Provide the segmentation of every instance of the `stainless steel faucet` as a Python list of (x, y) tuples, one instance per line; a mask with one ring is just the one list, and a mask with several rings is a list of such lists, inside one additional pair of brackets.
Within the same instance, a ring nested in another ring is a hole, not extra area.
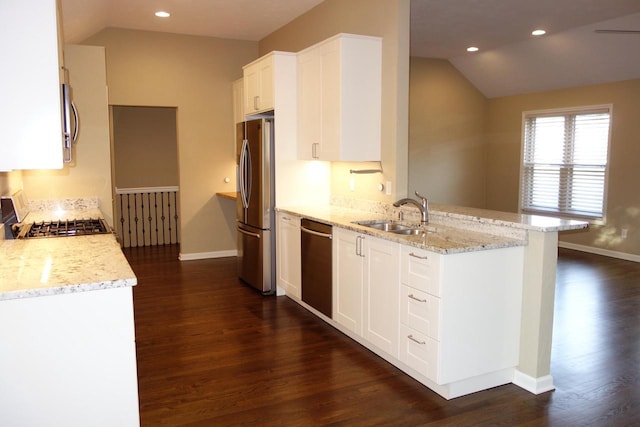
[(416, 206), (420, 210), (421, 214), (421, 224), (427, 224), (429, 219), (428, 216), (428, 199), (421, 195), (415, 190), (415, 195), (422, 200), (419, 202), (411, 198), (404, 198), (394, 203), (393, 206), (398, 207), (407, 204), (412, 204)]

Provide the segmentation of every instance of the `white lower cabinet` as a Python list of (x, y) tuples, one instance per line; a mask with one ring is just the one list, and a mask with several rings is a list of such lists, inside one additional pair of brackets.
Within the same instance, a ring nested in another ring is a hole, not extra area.
[(4, 426), (87, 426), (106, 427), (139, 425), (139, 409), (133, 300), (131, 287), (107, 289), (15, 299), (0, 301), (0, 418), (0, 424)]
[(439, 339), (440, 299), (430, 294), (403, 284), (401, 285), (400, 304), (400, 320), (402, 324), (434, 339)]
[(341, 325), (360, 336), (363, 334), (363, 299), (364, 277), (362, 251), (362, 247), (365, 236), (360, 234), (343, 229), (334, 227), (333, 232), (332, 257), (333, 269), (333, 284), (332, 305), (333, 309), (332, 318)]
[(437, 377), (438, 369), (438, 351), (439, 345), (438, 341), (431, 338), (426, 334), (410, 327), (403, 323), (400, 323), (400, 335), (401, 339), (400, 350), (400, 360), (408, 366), (422, 374), (426, 377), (435, 382)]
[(333, 273), (333, 301), (332, 324), (433, 390), (448, 399), (512, 382), (518, 361), (522, 294), (524, 246), (449, 254), (445, 255), (334, 226), (332, 251)]
[(400, 244), (389, 241), (369, 236), (365, 240), (364, 249), (364, 338), (378, 348), (395, 357), (398, 357), (398, 329), (399, 319), (398, 301), (399, 297), (398, 288), (400, 276)]
[(300, 299), (301, 297), (301, 255), (300, 232), (300, 218), (293, 215), (278, 212), (277, 217), (277, 238), (276, 242), (277, 260), (277, 286), (283, 289), (287, 295)]
[(333, 267), (334, 271), (333, 290), (333, 320), (361, 337), (381, 350), (395, 357), (398, 355), (398, 294), (399, 272), (399, 244), (392, 242), (339, 228), (334, 228), (333, 237)]
[(521, 276), (523, 249), (519, 247), (446, 255), (442, 255), (406, 246), (402, 246), (402, 286), (400, 316), (400, 361), (439, 385), (447, 384), (515, 367), (518, 362), (522, 280)]

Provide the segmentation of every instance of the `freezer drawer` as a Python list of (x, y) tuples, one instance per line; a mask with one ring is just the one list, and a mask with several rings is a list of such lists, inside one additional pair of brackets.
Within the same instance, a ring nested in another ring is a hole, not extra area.
[(275, 292), (274, 268), (272, 264), (272, 253), (271, 234), (270, 230), (263, 230), (248, 226), (244, 224), (238, 223), (237, 230), (238, 256), (238, 277), (244, 282), (255, 288), (264, 294), (269, 294)]

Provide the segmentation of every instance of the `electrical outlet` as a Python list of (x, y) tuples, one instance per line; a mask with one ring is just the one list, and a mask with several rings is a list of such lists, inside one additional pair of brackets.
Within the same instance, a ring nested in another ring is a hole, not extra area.
[(628, 234), (628, 229), (624, 228), (622, 228), (621, 231), (621, 238), (626, 239)]
[(386, 195), (392, 195), (392, 183), (391, 181), (387, 181), (386, 184)]
[(350, 191), (354, 191), (355, 189), (355, 181), (353, 177), (351, 177), (349, 181), (349, 189)]

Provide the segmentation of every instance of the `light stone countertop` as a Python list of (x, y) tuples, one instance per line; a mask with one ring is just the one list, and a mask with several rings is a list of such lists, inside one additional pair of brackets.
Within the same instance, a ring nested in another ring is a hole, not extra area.
[[(417, 235), (403, 235), (386, 232), (353, 223), (353, 221), (388, 219), (385, 215), (373, 213), (369, 211), (363, 211), (338, 207), (298, 207), (278, 208), (278, 211), (326, 223), (360, 233), (428, 250), (442, 254), (449, 254), (510, 247), (517, 246), (523, 246), (527, 244), (526, 235), (516, 238), (477, 232), (441, 224), (430, 223), (426, 228), (427, 232)], [(416, 222), (409, 221), (402, 221), (403, 224), (419, 226)]]
[[(110, 233), (94, 235), (4, 240), (0, 240), (0, 300), (24, 298), (133, 286), (137, 285), (137, 278), (128, 263), (114, 235)], [(71, 200), (64, 203), (43, 204), (30, 211), (22, 222), (27, 223), (46, 221), (98, 218), (103, 218), (101, 211), (90, 202)]]
[(553, 232), (583, 229), (588, 227), (588, 221), (583, 221), (536, 215), (522, 214), (456, 206), (432, 204), (431, 209), (432, 216), (438, 217), (443, 221), (447, 219), (469, 222), (474, 222), (479, 225), (488, 226), (494, 225), (524, 230), (546, 232)]
[[(450, 254), (528, 245), (527, 231), (556, 232), (562, 230), (586, 228), (587, 223), (583, 222), (531, 216), (456, 207), (433, 206), (430, 210), (430, 220), (425, 233), (417, 235), (399, 235), (352, 223), (356, 221), (397, 218), (396, 214), (383, 207), (372, 206), (369, 210), (366, 206), (354, 204), (349, 206), (299, 206), (277, 207), (278, 211), (295, 215), (326, 223), (353, 231), (420, 248), (443, 254)], [(419, 226), (418, 217), (409, 215), (402, 223)]]
[(137, 285), (137, 280), (113, 234), (7, 240), (0, 241), (0, 300), (23, 298), (88, 291)]

